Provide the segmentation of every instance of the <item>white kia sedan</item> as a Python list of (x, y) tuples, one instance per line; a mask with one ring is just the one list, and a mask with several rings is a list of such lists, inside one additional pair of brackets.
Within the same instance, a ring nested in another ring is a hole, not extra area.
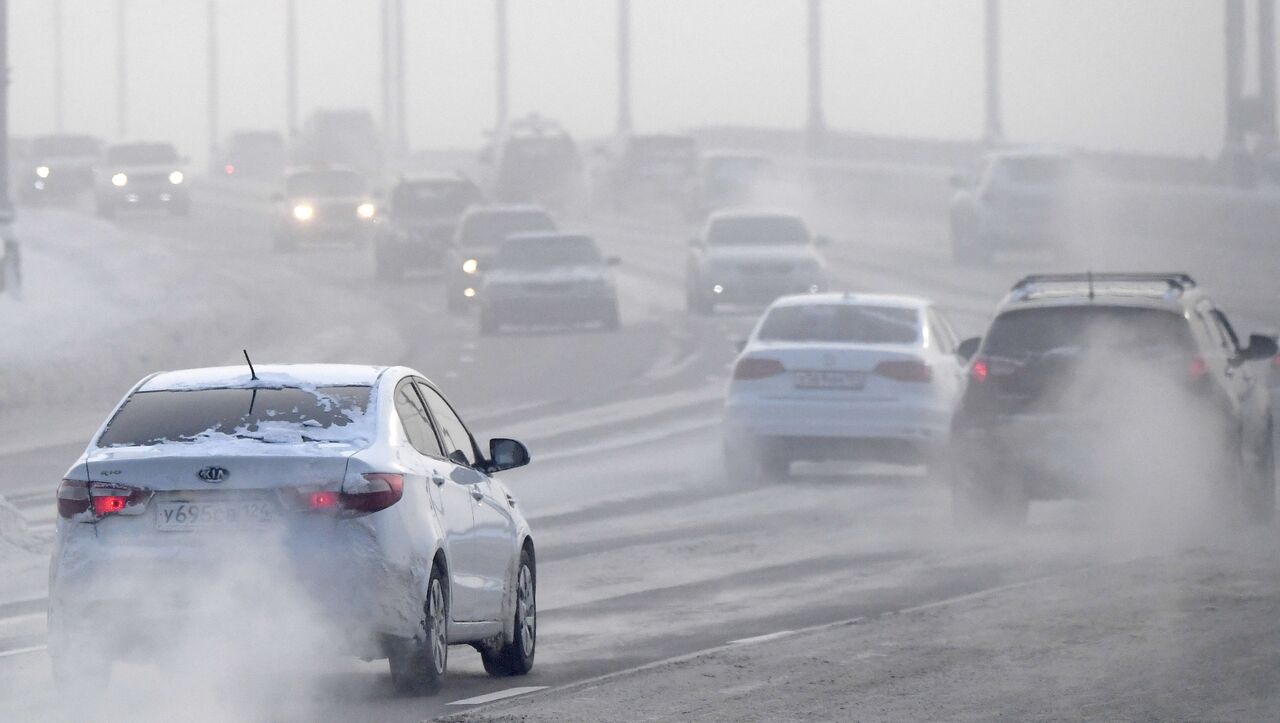
[(290, 631), (281, 645), (388, 659), (397, 690), (431, 692), (445, 676), (448, 645), (469, 644), (480, 650), (486, 670), (495, 675), (526, 674), (533, 665), (536, 637), (536, 571), (533, 538), (512, 494), (493, 474), (529, 463), (528, 450), (515, 440), (495, 439), (483, 451), (439, 389), (411, 368), (337, 365), (208, 368), (154, 374), (139, 382), (119, 403), (63, 480), (57, 492), (58, 522), (50, 573), (49, 646), (58, 683), (72, 689), (100, 683), (114, 660), (159, 660), (158, 653), (200, 639), (210, 646), (241, 631), (241, 620), (268, 615), (264, 636)]
[(734, 366), (725, 407), (725, 466), (730, 478), (747, 480), (788, 475), (792, 461), (864, 460), (905, 464), (927, 464), (945, 448), (952, 413), (962, 380), (962, 362), (956, 354), (956, 336), (940, 312), (927, 300), (901, 296), (826, 293), (785, 296), (772, 303), (754, 328)]

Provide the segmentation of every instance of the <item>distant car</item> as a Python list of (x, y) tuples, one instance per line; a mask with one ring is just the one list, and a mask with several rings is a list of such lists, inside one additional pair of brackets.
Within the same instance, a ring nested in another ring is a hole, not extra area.
[(493, 259), (481, 286), (479, 322), (481, 334), (494, 334), (506, 325), (536, 325), (570, 323), (597, 323), (609, 330), (617, 329), (620, 324), (616, 283), (610, 270), (619, 260), (615, 257), (604, 258), (593, 238), (580, 234), (545, 232), (516, 234), (505, 238)]
[(358, 108), (319, 109), (307, 117), (290, 150), (290, 158), (293, 166), (326, 165), (351, 168), (372, 179), (383, 172), (386, 160), (383, 139), (373, 116), (368, 110)]
[(1019, 281), (999, 305), (985, 337), (963, 341), (960, 352), (968, 359), (968, 382), (953, 422), (952, 486), (957, 520), (968, 524), (1024, 522), (1032, 500), (1121, 494), (1126, 484), (1147, 487), (1131, 491), (1154, 506), (1182, 498), (1201, 509), (1211, 507), (1258, 522), (1270, 523), (1275, 513), (1275, 464), (1272, 420), (1265, 367), (1255, 369), (1254, 361), (1270, 364), (1278, 349), (1271, 336), (1254, 335), (1243, 346), (1227, 318), (1187, 274), (1086, 273), (1029, 276)]
[(285, 170), (288, 156), (286, 143), (282, 135), (275, 131), (239, 131), (231, 134), (225, 141), (214, 171), (223, 176), (233, 179), (248, 179), (266, 182), (278, 182)]
[(483, 194), (477, 185), (463, 175), (449, 174), (416, 176), (404, 178), (392, 188), (375, 237), (375, 264), (379, 278), (398, 279), (408, 271), (422, 269), (443, 271), (458, 219), (467, 208), (484, 200)]
[(826, 293), (787, 296), (774, 301), (759, 320), (735, 363), (725, 406), (725, 459), (727, 474), (736, 481), (784, 477), (793, 461), (852, 460), (934, 465), (947, 449), (952, 412), (961, 387), (963, 364), (956, 354), (957, 339), (947, 320), (931, 302), (916, 297)]
[(58, 687), (79, 692), (106, 682), (115, 661), (151, 661), (196, 629), (220, 638), (244, 633), (234, 625), (245, 617), (282, 630), (316, 629), (333, 652), (389, 661), (392, 683), (399, 691), (434, 691), (446, 677), (448, 646), (466, 644), (479, 650), (486, 670), (497, 677), (529, 673), (536, 653), (536, 569), (533, 537), (515, 499), (494, 474), (529, 463), (528, 450), (515, 440), (493, 439), (483, 450), (437, 387), (413, 369), (334, 365), (285, 365), (199, 369), (153, 374), (128, 391), (57, 488), (57, 523), (49, 579), (49, 650)]
[(551, 121), (534, 115), (511, 122), (494, 146), (484, 154), (495, 163), (490, 195), (500, 203), (533, 203), (563, 213), (575, 210), (583, 199), (585, 183), (583, 165), (577, 145), (566, 129)]
[(950, 226), (953, 257), (958, 263), (987, 262), (996, 252), (1006, 250), (1034, 250), (1061, 253), (1072, 231), (1074, 202), (1079, 176), (1076, 160), (1066, 153), (1031, 149), (1016, 149), (990, 153), (983, 160), (981, 170), (974, 183), (960, 175), (952, 178), (957, 189), (950, 206)]
[(474, 206), (466, 210), (459, 220), (446, 256), (446, 304), (449, 311), (459, 313), (466, 311), (476, 302), (485, 275), (501, 243), (509, 236), (524, 232), (555, 231), (558, 225), (542, 206), (523, 204)]
[(675, 134), (634, 134), (623, 139), (604, 180), (608, 187), (605, 195), (611, 202), (613, 212), (622, 213), (638, 207), (663, 205), (678, 209), (684, 208), (697, 183), (699, 153), (696, 140), (690, 136)]
[(738, 210), (715, 213), (708, 218), (700, 236), (691, 240), (686, 269), (686, 295), (688, 310), (698, 314), (710, 314), (721, 303), (769, 303), (780, 296), (797, 293), (813, 293), (825, 290), (828, 283), (826, 263), (818, 248), (829, 243), (825, 237), (812, 235), (802, 218), (793, 214), (767, 211)]
[(121, 143), (108, 147), (101, 164), (97, 167), (95, 181), (96, 208), (99, 216), (109, 218), (122, 209), (163, 208), (175, 215), (184, 216), (190, 213), (190, 201), (184, 169), (187, 161), (180, 157), (172, 143)]
[(353, 169), (325, 167), (295, 170), (286, 175), (282, 191), (274, 195), (277, 206), (274, 240), (276, 250), (289, 251), (297, 249), (301, 243), (330, 242), (357, 244), (364, 243), (372, 237), (378, 214), (375, 199), (364, 176)]
[(33, 139), (28, 149), (27, 169), (19, 186), (20, 197), (25, 201), (30, 202), (48, 199), (71, 199), (94, 188), (94, 168), (101, 156), (101, 142), (92, 136), (67, 134), (43, 136)]
[(770, 185), (778, 183), (779, 175), (777, 166), (768, 155), (754, 152), (717, 151), (707, 153), (702, 160), (696, 192), (690, 200), (690, 218), (700, 218), (707, 213), (728, 208), (755, 205), (766, 199), (760, 198)]

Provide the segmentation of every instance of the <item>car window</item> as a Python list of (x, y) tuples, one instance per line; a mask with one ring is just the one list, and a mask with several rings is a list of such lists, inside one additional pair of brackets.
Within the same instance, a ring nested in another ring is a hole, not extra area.
[(555, 231), (555, 223), (546, 212), (538, 210), (506, 211), (480, 212), (469, 215), (465, 218), (459, 231), (459, 240), (462, 245), (469, 247), (496, 246), (508, 236), (523, 232)]
[(598, 266), (605, 263), (595, 243), (589, 236), (558, 236), (533, 239), (522, 238), (508, 239), (500, 247), (495, 265), (505, 268), (531, 270), (578, 266)]
[(1228, 351), (1234, 353), (1239, 351), (1240, 347), (1239, 339), (1234, 329), (1223, 312), (1214, 308), (1211, 312), (1211, 319), (1222, 335), (1225, 343), (1224, 346)]
[(1019, 309), (1005, 312), (996, 317), (983, 343), (983, 354), (1013, 359), (1024, 359), (1049, 353), (1103, 347), (1130, 354), (1159, 356), (1170, 352), (1179, 353), (1190, 351), (1194, 346), (1190, 330), (1183, 316), (1168, 310), (1134, 307), (1089, 305), (1046, 308)]
[(798, 218), (787, 216), (728, 216), (712, 220), (707, 235), (707, 242), (712, 245), (721, 246), (759, 246), (804, 245), (810, 242), (809, 232), (803, 221)]
[(443, 458), (444, 454), (435, 433), (433, 425), (420, 397), (415, 392), (411, 380), (404, 380), (396, 387), (394, 403), (410, 444), (418, 451), (426, 455)]
[(418, 386), (434, 418), (439, 426), (440, 436), (445, 448), (445, 457), (449, 456), (456, 452), (460, 452), (468, 465), (474, 465), (477, 460), (476, 448), (470, 434), (460, 419), (440, 394), (426, 384), (419, 382)]
[(918, 312), (914, 309), (884, 306), (858, 306), (846, 304), (806, 304), (776, 307), (769, 311), (760, 328), (758, 338), (763, 341), (826, 342), (877, 344), (908, 344), (916, 342), (920, 337)]

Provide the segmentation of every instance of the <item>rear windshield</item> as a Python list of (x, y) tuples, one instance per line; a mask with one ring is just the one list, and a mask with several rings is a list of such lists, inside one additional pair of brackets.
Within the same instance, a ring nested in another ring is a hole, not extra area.
[(473, 184), (464, 181), (442, 180), (401, 183), (393, 190), (390, 207), (395, 214), (413, 217), (456, 216), (465, 210), (467, 206), (482, 200), (481, 193)]
[(742, 245), (753, 246), (800, 245), (809, 243), (809, 234), (803, 222), (798, 218), (783, 216), (777, 217), (731, 217), (718, 219), (711, 224), (707, 241), (712, 245)]
[(509, 236), (523, 232), (555, 231), (555, 223), (544, 211), (530, 210), (532, 211), (518, 211), (479, 213), (467, 217), (460, 232), (460, 239), (463, 244), (470, 246), (496, 246)]
[(100, 148), (99, 142), (94, 138), (87, 136), (70, 135), (72, 136), (51, 136), (36, 138), (32, 145), (32, 154), (38, 158), (72, 157), (85, 156), (96, 156)]
[(366, 185), (364, 177), (359, 173), (348, 171), (327, 171), (325, 172), (303, 173), (290, 176), (286, 182), (286, 193), (291, 196), (342, 196), (359, 195), (365, 193)]
[(98, 441), (99, 447), (148, 446), (171, 442), (197, 442), (229, 437), (278, 444), (297, 444), (310, 441), (365, 442), (372, 440), (372, 419), (367, 416), (371, 390), (370, 386), (333, 386), (310, 389), (293, 388), (259, 389), (232, 388), (177, 391), (170, 390), (137, 392), (130, 397), (112, 419)]
[(107, 151), (107, 163), (113, 165), (125, 164), (132, 165), (160, 165), (176, 163), (178, 159), (176, 150), (171, 144), (132, 144), (134, 145), (114, 146)]
[(758, 335), (759, 340), (772, 341), (859, 343), (868, 344), (909, 344), (920, 340), (920, 324), (918, 311), (909, 308), (823, 304), (776, 307), (767, 314)]
[(533, 240), (523, 239), (505, 242), (499, 252), (496, 265), (505, 268), (533, 269), (569, 266), (588, 266), (602, 264), (602, 259), (595, 244), (591, 238), (583, 236), (567, 236)]
[(1181, 315), (1168, 310), (1131, 307), (1097, 306), (1079, 306), (1015, 310), (1003, 313), (994, 320), (983, 346), (984, 354), (1005, 358), (1022, 359), (1056, 351), (1068, 351), (1111, 347), (1120, 352), (1135, 353), (1189, 352), (1194, 346), (1188, 323)]

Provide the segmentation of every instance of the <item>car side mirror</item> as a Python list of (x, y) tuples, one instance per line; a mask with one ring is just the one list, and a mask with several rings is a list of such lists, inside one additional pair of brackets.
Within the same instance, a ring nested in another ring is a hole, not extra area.
[(503, 438), (490, 439), (489, 471), (496, 472), (526, 466), (530, 461), (530, 455), (525, 445), (516, 440)]
[(606, 266), (614, 267), (619, 266), (622, 262), (621, 258), (617, 256), (610, 256), (605, 259)]
[(967, 362), (975, 355), (979, 348), (981, 341), (981, 337), (973, 337), (964, 340), (959, 344), (955, 352), (960, 359)]
[(1238, 360), (1243, 361), (1255, 361), (1269, 359), (1276, 356), (1280, 351), (1276, 339), (1270, 336), (1261, 334), (1252, 334), (1249, 339), (1249, 346), (1239, 352)]

